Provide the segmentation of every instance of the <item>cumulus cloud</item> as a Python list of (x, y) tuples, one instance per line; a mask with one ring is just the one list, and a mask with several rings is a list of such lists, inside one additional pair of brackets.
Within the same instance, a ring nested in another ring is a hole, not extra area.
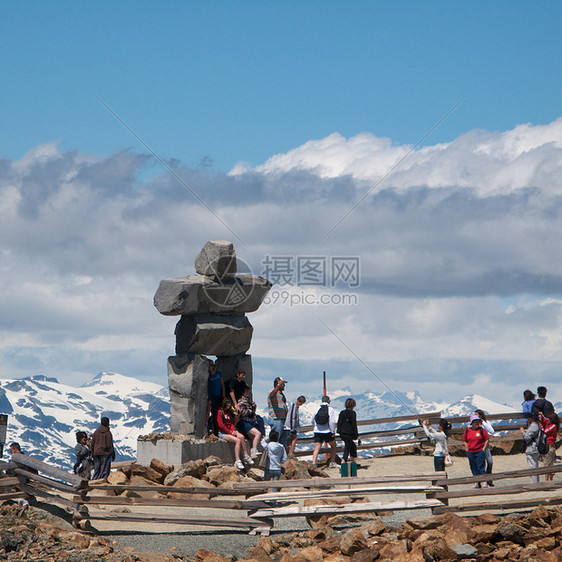
[(561, 223), (562, 119), (543, 126), (521, 125), (507, 132), (470, 131), (452, 142), (416, 149), (365, 133), (347, 139), (336, 133), (273, 157), (258, 168), (240, 164), (227, 174), (209, 170), (193, 170), (171, 160), (172, 175), (150, 156), (125, 149), (106, 157), (62, 151), (54, 143), (36, 147), (17, 161), (0, 161), (0, 332), (1, 376), (28, 375), (37, 370), (62, 377), (86, 377), (99, 370), (117, 370), (162, 381), (157, 365), (173, 352), (173, 319), (159, 316), (151, 302), (160, 278), (189, 275), (197, 252), (208, 239), (230, 239), (255, 273), (264, 272), (266, 257), (285, 256), (296, 268), (298, 257), (359, 257), (361, 274), (359, 287), (297, 286), (296, 269), (289, 272), (289, 285), (274, 287), (292, 294), (336, 295), (345, 290), (359, 299), (355, 305), (266, 305), (250, 319), (256, 327), (252, 353), (270, 363), (262, 368), (269, 373), (276, 361), (292, 358), (317, 367), (316, 361), (331, 361), (347, 381), (351, 375), (366, 385), (373, 377), (357, 360), (368, 362), (406, 388), (417, 379), (426, 386), (429, 373), (457, 389), (479, 373), (497, 383), (508, 367), (523, 382), (534, 366), (548, 379), (561, 362), (562, 227)]

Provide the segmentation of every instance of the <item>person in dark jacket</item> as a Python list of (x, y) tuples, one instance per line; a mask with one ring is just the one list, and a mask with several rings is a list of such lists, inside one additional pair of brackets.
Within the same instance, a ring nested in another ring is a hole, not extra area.
[(354, 399), (348, 398), (345, 403), (345, 409), (340, 412), (337, 424), (337, 431), (344, 443), (343, 461), (347, 462), (349, 457), (351, 457), (351, 462), (356, 462), (357, 458), (357, 449), (354, 440), (358, 439), (358, 433), (356, 415), (354, 408), (356, 407), (356, 403)]
[(552, 402), (546, 399), (547, 392), (547, 388), (543, 386), (539, 386), (537, 389), (537, 395), (538, 397), (532, 405), (531, 411), (531, 415), (535, 420), (539, 420), (539, 412), (546, 416), (551, 412), (555, 412)]
[(94, 469), (93, 480), (105, 479), (109, 476), (111, 467), (111, 461), (115, 459), (115, 452), (112, 435), (109, 426), (109, 418), (105, 417), (101, 418), (100, 426), (95, 431), (92, 437), (91, 446), (91, 452), (94, 462)]

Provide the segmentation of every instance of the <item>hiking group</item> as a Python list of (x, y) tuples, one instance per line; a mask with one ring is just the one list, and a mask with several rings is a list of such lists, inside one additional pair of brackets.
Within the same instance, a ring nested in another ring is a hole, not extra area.
[[(556, 458), (556, 441), (560, 426), (560, 420), (555, 411), (552, 403), (546, 399), (547, 391), (546, 387), (540, 385), (537, 389), (537, 396), (530, 390), (524, 390), (523, 413), (526, 418), (526, 426), (519, 429), (523, 440), (522, 452), (526, 454), (528, 469), (538, 468), (540, 460), (544, 461), (544, 467), (552, 466)], [(490, 436), (496, 433), (483, 410), (477, 409), (469, 418), (468, 426), (464, 428), (462, 439), (473, 476), (492, 473), (493, 459), (490, 444)], [(422, 420), (422, 426), (426, 434), (435, 445), (434, 454), (434, 467), (436, 471), (443, 471), (448, 464), (452, 462), (448, 453), (448, 440), (451, 430), (451, 423), (445, 419), (439, 419), (437, 429), (432, 428), (427, 420)], [(475, 488), (494, 486), (493, 480), (474, 483)], [(532, 482), (539, 482), (538, 474), (530, 477)], [(546, 481), (554, 478), (554, 474), (546, 474)]]

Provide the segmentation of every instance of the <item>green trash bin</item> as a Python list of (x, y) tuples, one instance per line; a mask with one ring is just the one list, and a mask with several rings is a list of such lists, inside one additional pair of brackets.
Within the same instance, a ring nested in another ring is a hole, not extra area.
[(348, 463), (346, 463), (342, 462), (340, 466), (340, 473), (341, 477), (348, 477), (349, 474), (348, 469)]
[(351, 462), (350, 465), (350, 476), (355, 477), (357, 476), (357, 463), (355, 462)]

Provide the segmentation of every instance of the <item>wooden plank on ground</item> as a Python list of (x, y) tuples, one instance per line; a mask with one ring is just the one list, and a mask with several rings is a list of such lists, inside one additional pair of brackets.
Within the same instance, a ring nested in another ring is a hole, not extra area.
[(480, 511), (485, 510), (489, 511), (502, 510), (511, 510), (533, 508), (540, 505), (547, 506), (559, 505), (562, 504), (562, 497), (554, 498), (540, 498), (525, 500), (518, 500), (480, 503), (476, 504), (469, 504), (442, 506), (434, 508), (434, 514), (450, 512), (461, 512)]
[(37, 470), (53, 479), (69, 483), (76, 488), (83, 488), (86, 484), (87, 480), (75, 475), (49, 465), (39, 460), (21, 453), (14, 453), (12, 456), (12, 460), (18, 464)]
[(355, 503), (339, 505), (294, 506), (276, 507), (272, 507), (261, 509), (251, 514), (250, 517), (264, 517), (268, 518), (279, 517), (289, 517), (319, 515), (336, 515), (369, 512), (422, 509), (429, 509), (438, 507), (444, 505), (441, 501), (433, 499), (422, 499), (424, 500), (381, 502)]
[(74, 493), (80, 489), (75, 486), (69, 486), (65, 484), (50, 479), (21, 468), (14, 469), (15, 474), (22, 478), (35, 481), (43, 484), (51, 488), (64, 492), (70, 493)]
[(0, 488), (6, 487), (17, 486), (19, 483), (19, 479), (14, 477), (7, 477), (3, 478), (0, 478)]
[(93, 520), (105, 520), (154, 523), (199, 525), (208, 526), (233, 527), (252, 528), (265, 526), (264, 522), (254, 517), (236, 518), (200, 517), (202, 516), (169, 516), (144, 514), (122, 513), (108, 512), (110, 513), (92, 513), (82, 518)]
[(355, 497), (376, 494), (383, 494), (390, 493), (394, 494), (409, 493), (432, 493), (443, 492), (444, 488), (440, 486), (427, 486), (422, 485), (418, 486), (386, 487), (360, 487), (351, 489), (347, 488), (341, 489), (307, 490), (288, 492), (273, 492), (251, 496), (255, 500), (261, 500), (265, 501), (276, 500), (289, 500), (305, 498), (311, 498), (341, 496)]
[(153, 498), (114, 496), (74, 496), (73, 501), (78, 504), (109, 505), (137, 505), (167, 507), (196, 507), (210, 509), (238, 509), (243, 510), (258, 509), (269, 505), (263, 501), (251, 500), (213, 500), (191, 499), (176, 499), (157, 497)]
[(45, 491), (29, 485), (23, 485), (23, 489), (28, 495), (43, 498), (51, 502), (58, 503), (71, 508), (76, 511), (77, 505), (73, 502), (69, 500), (58, 495), (49, 493)]
[(233, 489), (238, 491), (243, 494), (271, 488), (296, 487), (301, 487), (308, 488), (312, 487), (319, 488), (328, 488), (340, 486), (355, 486), (369, 484), (377, 484), (397, 482), (436, 481), (439, 480), (444, 483), (438, 485), (447, 485), (446, 472), (431, 472), (429, 473), (420, 473), (385, 476), (363, 477), (324, 478), (318, 477), (307, 479), (289, 480), (269, 481), (242, 483), (233, 483)]
[(239, 496), (244, 494), (238, 491), (230, 489), (222, 488), (190, 487), (167, 486), (155, 484), (156, 485), (131, 485), (127, 484), (121, 485), (97, 484), (99, 485), (91, 485), (87, 488), (79, 491), (103, 490), (120, 491), (128, 490), (135, 491), (152, 491), (160, 493), (172, 492), (193, 494), (216, 495), (222, 495)]
[(28, 496), (25, 492), (17, 490), (13, 490), (15, 491), (0, 493), (0, 501), (4, 501), (12, 499), (24, 498)]

